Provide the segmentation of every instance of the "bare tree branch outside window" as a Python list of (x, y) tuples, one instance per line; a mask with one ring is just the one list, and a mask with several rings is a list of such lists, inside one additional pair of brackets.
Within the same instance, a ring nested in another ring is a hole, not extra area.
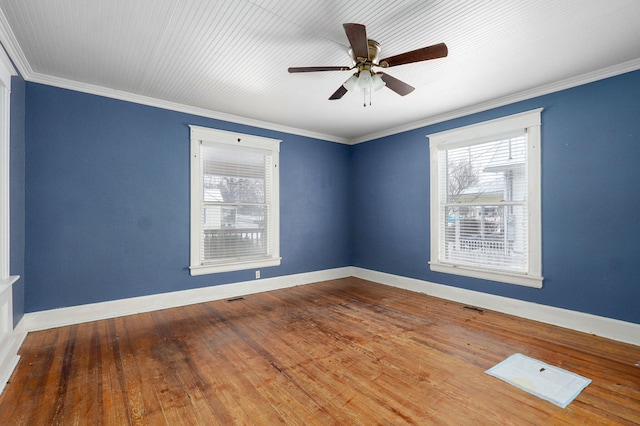
[(456, 200), (454, 199), (466, 190), (478, 184), (479, 180), (479, 172), (475, 170), (470, 160), (466, 160), (450, 161), (448, 165), (448, 176), (447, 183), (448, 197), (450, 202)]

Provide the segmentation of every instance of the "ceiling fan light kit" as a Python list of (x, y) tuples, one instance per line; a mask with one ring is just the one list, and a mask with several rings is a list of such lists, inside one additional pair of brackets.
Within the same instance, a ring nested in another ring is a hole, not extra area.
[(448, 56), (448, 47), (442, 43), (407, 52), (380, 60), (378, 60), (381, 49), (380, 44), (374, 40), (367, 38), (365, 25), (354, 23), (344, 23), (343, 27), (350, 44), (348, 51), (353, 63), (353, 67), (335, 66), (305, 67), (292, 67), (288, 69), (289, 73), (297, 73), (327, 71), (343, 71), (357, 69), (355, 73), (349, 77), (341, 87), (329, 97), (329, 101), (340, 99), (349, 91), (364, 91), (365, 103), (366, 107), (366, 97), (368, 93), (371, 105), (371, 92), (379, 90), (385, 86), (403, 97), (412, 92), (415, 88), (383, 72), (374, 72), (371, 68), (376, 67), (386, 68)]

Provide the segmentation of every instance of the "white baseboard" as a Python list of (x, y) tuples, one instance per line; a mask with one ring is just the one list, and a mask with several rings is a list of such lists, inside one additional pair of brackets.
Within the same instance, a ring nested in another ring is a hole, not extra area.
[[(187, 305), (215, 300), (221, 300), (261, 292), (292, 287), (300, 285), (352, 276), (457, 302), (575, 330), (635, 345), (640, 345), (640, 324), (632, 323), (575, 311), (444, 285), (356, 267), (345, 267), (327, 270), (187, 290), (56, 309), (25, 314), (21, 323), (23, 331), (15, 336), (19, 346), (27, 332), (97, 320)], [(0, 364), (0, 378), (3, 371)]]
[(216, 300), (221, 300), (256, 293), (352, 276), (352, 266), (334, 269), (270, 278), (172, 292), (117, 300), (28, 313), (23, 318), (27, 331), (34, 331), (98, 320), (176, 307)]
[(7, 279), (0, 280), (0, 394), (3, 391), (19, 360), (18, 351), (26, 335), (26, 331), (23, 331), (23, 321), (20, 322), (18, 327), (13, 327), (13, 297), (12, 286), (20, 276), (12, 276)]
[(25, 322), (21, 320), (9, 335), (6, 344), (0, 350), (0, 394), (2, 393), (20, 359), (18, 352), (27, 334), (27, 332), (24, 326)]
[(541, 322), (595, 335), (630, 344), (640, 345), (640, 324), (632, 323), (575, 311), (474, 291), (385, 273), (354, 267), (352, 270), (353, 276), (375, 282), (462, 303)]

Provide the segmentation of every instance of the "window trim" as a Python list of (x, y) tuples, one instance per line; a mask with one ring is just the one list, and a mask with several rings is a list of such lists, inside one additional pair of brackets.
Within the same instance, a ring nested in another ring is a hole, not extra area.
[[(280, 265), (281, 261), (279, 246), (279, 230), (280, 226), (279, 215), (279, 147), (281, 140), (202, 127), (189, 124), (191, 134), (190, 189), (191, 198), (190, 207), (190, 272), (192, 276), (267, 267)], [(271, 245), (270, 250), (271, 256), (264, 259), (200, 265), (200, 238), (202, 230), (200, 213), (202, 188), (200, 149), (202, 141), (212, 142), (218, 144), (223, 144), (250, 149), (258, 149), (271, 152), (274, 171), (272, 177), (272, 195), (271, 200), (272, 214), (270, 231), (273, 236), (270, 241)]]
[[(529, 111), (454, 129), (428, 135), (430, 150), (430, 245), (431, 251), (429, 264), (431, 271), (470, 277), (542, 289), (541, 222), (541, 114), (543, 108)], [(528, 134), (527, 143), (528, 203), (528, 258), (527, 273), (520, 274), (466, 266), (440, 261), (440, 242), (444, 235), (442, 235), (439, 216), (441, 200), (439, 189), (438, 155), (440, 151), (489, 141), (525, 128)]]
[(20, 276), (10, 276), (10, 269), (10, 154), (10, 129), (11, 79), (16, 73), (8, 57), (0, 46), (0, 104), (0, 127), (2, 130), (0, 136), (0, 286), (4, 287), (9, 286), (18, 280)]

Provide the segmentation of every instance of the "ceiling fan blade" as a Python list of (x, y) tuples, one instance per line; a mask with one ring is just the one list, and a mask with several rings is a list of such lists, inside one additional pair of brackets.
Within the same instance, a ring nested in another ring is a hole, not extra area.
[(416, 89), (414, 87), (395, 78), (387, 74), (381, 72), (376, 74), (381, 76), (382, 80), (385, 82), (387, 87), (402, 96), (404, 96), (410, 93)]
[(341, 66), (317, 66), (315, 67), (292, 67), (288, 68), (288, 72), (291, 73), (316, 72), (321, 71), (344, 71), (352, 69), (351, 67)]
[(440, 43), (435, 45), (407, 52), (380, 60), (379, 65), (384, 68), (400, 65), (434, 59), (448, 56), (448, 49), (445, 43)]
[(343, 27), (348, 38), (355, 58), (363, 58), (369, 61), (369, 55), (368, 42), (365, 25), (354, 23), (344, 23)]
[(348, 90), (343, 85), (335, 91), (329, 98), (329, 100), (336, 100), (340, 99), (346, 94)]

